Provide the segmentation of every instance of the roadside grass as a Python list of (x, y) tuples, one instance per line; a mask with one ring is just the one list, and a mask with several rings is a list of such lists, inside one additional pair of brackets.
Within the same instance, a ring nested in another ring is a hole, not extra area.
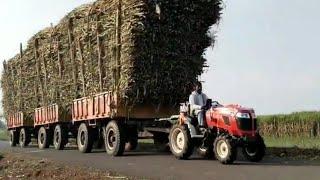
[(265, 136), (264, 139), (267, 147), (277, 147), (288, 148), (295, 147), (305, 149), (320, 149), (320, 138), (316, 138), (298, 137), (271, 137)]
[(0, 129), (0, 140), (6, 141), (7, 139), (8, 141), (8, 134), (6, 130), (4, 129)]

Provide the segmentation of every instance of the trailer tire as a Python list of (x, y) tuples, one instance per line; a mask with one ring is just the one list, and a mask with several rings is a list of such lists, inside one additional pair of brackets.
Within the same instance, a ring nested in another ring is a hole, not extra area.
[(104, 137), (105, 146), (107, 154), (114, 156), (120, 156), (124, 153), (126, 140), (125, 133), (123, 126), (118, 122), (114, 121), (110, 121), (105, 128)]
[(93, 138), (92, 129), (89, 127), (84, 123), (83, 123), (79, 126), (78, 130), (77, 141), (78, 148), (80, 152), (85, 153), (90, 153), (92, 151), (93, 145)]
[(219, 136), (215, 139), (214, 146), (214, 150), (215, 156), (220, 163), (225, 164), (231, 164), (236, 160), (237, 156), (237, 148), (235, 144), (231, 139), (226, 136)]
[(54, 130), (53, 137), (53, 144), (56, 150), (63, 150), (68, 141), (68, 134), (67, 129), (60, 125), (56, 125)]
[(39, 149), (44, 149), (49, 148), (50, 144), (49, 131), (47, 130), (43, 127), (41, 127), (38, 132), (38, 145)]
[(242, 148), (242, 152), (245, 158), (248, 160), (252, 162), (258, 162), (262, 160), (265, 155), (266, 147), (263, 138), (259, 135), (258, 134), (257, 139), (254, 143), (249, 143), (251, 144), (246, 145)]
[(175, 125), (171, 128), (169, 136), (169, 141), (170, 149), (174, 156), (178, 159), (188, 159), (192, 154), (194, 149), (194, 145), (191, 138), (190, 134), (188, 130), (185, 126), (177, 125)]
[(9, 136), (10, 139), (9, 140), (10, 147), (15, 147), (18, 142), (19, 139), (17, 131), (10, 130), (9, 133), (10, 138)]
[(27, 146), (28, 146), (28, 145), (31, 141), (31, 135), (27, 130), (26, 128), (22, 128), (20, 131), (19, 136), (19, 144), (21, 148), (23, 148)]

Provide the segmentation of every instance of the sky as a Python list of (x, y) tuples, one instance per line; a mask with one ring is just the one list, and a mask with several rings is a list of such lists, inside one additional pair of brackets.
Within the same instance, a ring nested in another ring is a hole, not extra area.
[[(254, 108), (257, 114), (273, 114), (307, 110), (320, 110), (320, 57), (319, 53), (320, 11), (316, 8), (320, 6), (320, 0), (308, 0), (304, 1), (298, 0), (225, 0), (225, 7), (220, 24), (212, 29), (216, 36), (216, 44), (205, 51), (205, 56), (210, 66), (200, 78), (204, 83), (204, 91), (209, 97), (219, 101), (224, 104), (235, 103)], [(19, 42), (25, 44), (30, 37), (45, 27), (50, 26), (50, 23), (57, 24), (59, 20), (74, 8), (85, 3), (92, 2), (92, 0), (4, 0), (0, 1), (0, 61), (13, 57), (19, 50)]]

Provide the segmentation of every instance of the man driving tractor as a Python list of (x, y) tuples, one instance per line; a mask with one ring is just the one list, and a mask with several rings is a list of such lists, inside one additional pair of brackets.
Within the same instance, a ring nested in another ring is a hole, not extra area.
[(204, 127), (204, 118), (206, 107), (206, 105), (208, 98), (203, 92), (202, 94), (202, 86), (201, 82), (196, 82), (194, 85), (194, 90), (189, 97), (189, 101), (191, 110), (191, 114), (196, 117), (197, 117), (198, 121), (198, 126), (200, 127)]

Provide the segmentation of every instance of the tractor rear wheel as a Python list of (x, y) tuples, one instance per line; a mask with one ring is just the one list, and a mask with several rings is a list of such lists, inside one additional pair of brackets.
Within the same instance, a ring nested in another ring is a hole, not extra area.
[(231, 139), (226, 136), (218, 136), (215, 140), (214, 145), (214, 149), (215, 157), (223, 164), (231, 164), (236, 160), (237, 154), (237, 148), (235, 144), (233, 143)]
[(66, 129), (67, 128), (65, 128), (60, 125), (56, 125), (55, 130), (54, 128), (53, 140), (53, 144), (56, 150), (63, 150), (68, 141), (68, 133)]
[(23, 147), (21, 148), (28, 146), (28, 145), (31, 141), (31, 136), (29, 132), (28, 132), (26, 128), (22, 128), (20, 131), (19, 138), (19, 143), (20, 147)]
[(174, 156), (178, 159), (187, 159), (192, 155), (194, 147), (194, 145), (193, 143), (189, 132), (185, 126), (177, 125), (175, 125), (171, 128), (169, 136), (169, 141), (170, 149)]
[(39, 149), (42, 149), (49, 148), (50, 142), (50, 137), (49, 130), (47, 130), (43, 127), (42, 126), (39, 130), (38, 135), (38, 145)]
[(11, 147), (15, 147), (18, 142), (19, 139), (17, 131), (10, 130), (9, 133), (10, 138), (9, 141)]
[(244, 155), (246, 159), (252, 162), (258, 162), (262, 160), (265, 155), (266, 147), (263, 138), (259, 135), (258, 134), (256, 142), (250, 143), (246, 145), (242, 148), (243, 155)]
[(93, 145), (93, 138), (92, 129), (89, 127), (84, 123), (83, 123), (79, 126), (78, 131), (77, 140), (78, 150), (83, 153), (90, 153), (92, 151)]
[(124, 153), (126, 140), (124, 128), (123, 128), (122, 124), (116, 121), (110, 121), (107, 125), (104, 131), (104, 138), (105, 146), (107, 154), (114, 156), (120, 156)]

